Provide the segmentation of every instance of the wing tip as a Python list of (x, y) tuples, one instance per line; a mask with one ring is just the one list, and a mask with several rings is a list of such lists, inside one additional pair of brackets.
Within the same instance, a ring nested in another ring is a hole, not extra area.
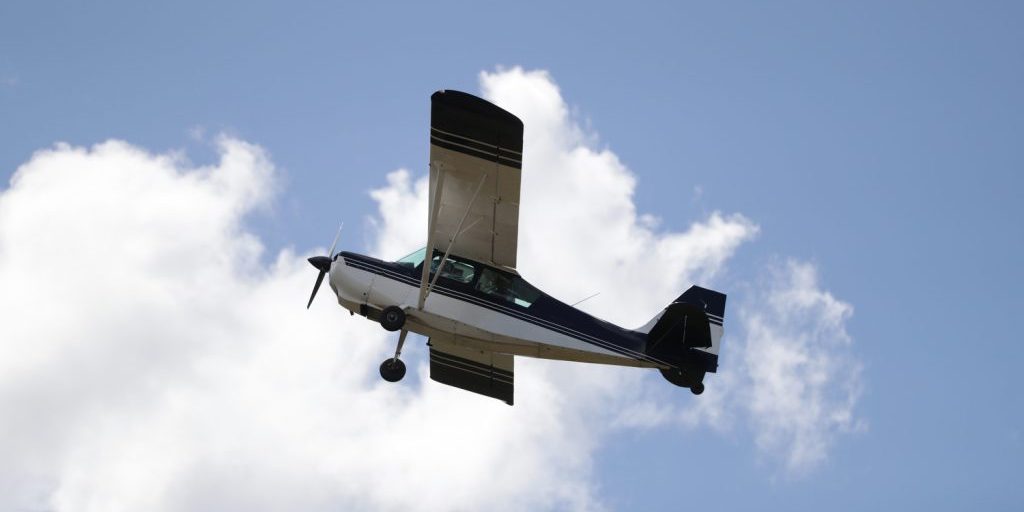
[(480, 97), (465, 92), (452, 89), (441, 89), (432, 94), (431, 99), (434, 104), (441, 104), (457, 109), (470, 111), (488, 118), (497, 118), (506, 123), (513, 123), (521, 130), (523, 126), (522, 121), (515, 115)]

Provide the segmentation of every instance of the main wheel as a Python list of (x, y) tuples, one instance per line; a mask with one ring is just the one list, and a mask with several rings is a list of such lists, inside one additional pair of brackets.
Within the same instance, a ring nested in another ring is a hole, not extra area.
[(690, 388), (691, 392), (695, 395), (699, 395), (703, 393), (704, 391), (704, 386), (702, 382), (700, 382), (693, 384)]
[(383, 379), (389, 382), (398, 382), (406, 375), (406, 366), (402, 360), (393, 358), (389, 358), (380, 364), (380, 374)]
[(387, 306), (382, 312), (380, 322), (384, 329), (392, 332), (400, 330), (404, 324), (406, 317), (405, 312), (397, 306)]

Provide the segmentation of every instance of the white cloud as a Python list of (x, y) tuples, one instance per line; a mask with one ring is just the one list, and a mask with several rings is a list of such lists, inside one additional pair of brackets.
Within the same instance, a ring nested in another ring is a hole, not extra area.
[[(517, 359), (517, 406), (512, 407), (428, 381), (418, 348), (409, 348), (410, 374), (400, 386), (380, 382), (375, 368), (395, 342), (376, 325), (344, 314), (323, 292), (310, 312), (303, 308), (316, 272), (292, 249), (282, 250), (270, 265), (261, 264), (262, 243), (243, 224), (245, 216), (273, 201), (276, 171), (263, 149), (236, 139), (220, 138), (218, 163), (198, 169), (179, 156), (154, 154), (114, 140), (88, 149), (63, 145), (35, 153), (0, 195), (0, 430), (0, 509), (53, 508), (58, 510), (329, 509), (601, 509), (591, 476), (593, 453), (611, 424), (648, 424), (622, 412), (652, 394), (681, 392), (664, 383), (652, 391), (642, 371)], [(577, 127), (549, 75), (515, 69), (480, 76), (485, 95), (521, 116), (527, 125), (520, 262), (525, 276), (570, 301), (600, 290), (603, 294), (583, 305), (611, 320), (640, 324), (694, 280), (713, 279), (736, 249), (758, 232), (755, 224), (740, 215), (713, 213), (681, 232), (658, 232), (651, 217), (637, 213), (632, 197), (635, 179), (611, 151), (594, 149), (594, 136)], [(376, 253), (395, 257), (421, 244), (425, 227), (425, 188), (420, 178), (398, 170), (374, 196), (380, 205)], [(750, 394), (749, 404), (768, 404), (756, 423), (768, 433), (759, 443), (770, 453), (789, 453), (807, 424), (836, 419), (837, 409), (809, 418), (798, 427), (779, 427), (772, 395)], [(719, 375), (687, 416), (691, 425), (722, 423), (745, 391)], [(780, 339), (802, 325), (798, 315), (780, 325), (752, 310), (764, 331)], [(785, 345), (819, 357), (830, 330)], [(811, 285), (793, 296), (810, 315), (826, 311)], [(811, 379), (810, 395), (835, 388), (818, 370), (796, 373), (796, 379)], [(772, 365), (786, 376), (794, 366)], [(735, 357), (748, 369), (757, 361)], [(576, 190), (569, 197), (551, 190)]]
[(778, 463), (783, 475), (790, 478), (803, 476), (817, 468), (827, 459), (830, 449), (840, 435), (864, 431), (868, 422), (856, 416), (855, 409), (863, 390), (862, 365), (852, 349), (853, 341), (844, 327), (854, 308), (821, 288), (815, 265), (790, 259), (783, 264), (768, 269), (765, 283), (753, 288), (740, 305), (729, 308), (736, 314), (726, 319), (727, 341), (724, 345), (720, 370), (701, 398), (684, 408), (665, 407), (667, 390), (649, 389), (619, 411), (613, 421), (615, 426), (641, 428), (670, 425), (692, 428), (706, 426), (718, 431), (742, 430), (752, 436), (761, 454), (774, 464)]
[[(480, 74), (484, 96), (520, 116), (525, 126), (520, 268), (525, 276), (554, 294), (571, 301), (601, 290), (603, 295), (581, 305), (597, 315), (624, 325), (639, 325), (691, 283), (712, 282), (739, 245), (759, 233), (756, 224), (741, 215), (715, 212), (681, 232), (656, 232), (657, 222), (638, 214), (632, 196), (636, 178), (611, 151), (594, 149), (596, 134), (586, 132), (574, 123), (555, 83), (546, 72), (517, 69)], [(723, 372), (710, 378), (707, 392), (682, 412), (665, 409), (665, 394), (679, 391), (670, 387), (629, 396), (615, 416), (615, 425), (636, 426), (675, 422), (691, 427), (706, 425), (722, 430), (741, 420), (751, 431), (763, 452), (780, 460), (791, 476), (811, 470), (824, 460), (837, 434), (864, 427), (852, 411), (860, 395), (860, 365), (850, 349), (851, 340), (844, 328), (853, 308), (821, 289), (813, 265), (792, 261), (783, 268), (770, 270), (770, 283), (753, 288), (758, 298), (737, 309), (734, 295), (731, 322), (727, 319)], [(549, 263), (554, 259), (571, 265)], [(731, 361), (743, 361), (729, 369)]]
[(837, 434), (865, 428), (866, 424), (855, 417), (853, 409), (861, 393), (861, 364), (850, 352), (851, 339), (844, 326), (853, 311), (852, 307), (820, 289), (816, 267), (807, 263), (788, 261), (783, 267), (774, 270), (767, 290), (745, 305), (740, 316), (747, 336), (741, 352), (744, 379), (738, 392), (740, 401), (750, 415), (757, 444), (768, 453), (780, 455), (790, 473), (801, 473), (814, 468), (824, 460)]
[(376, 365), (393, 345), (378, 325), (345, 315), (324, 296), (309, 313), (303, 306), (315, 273), (301, 256), (285, 249), (268, 268), (260, 265), (261, 244), (241, 224), (245, 214), (269, 201), (275, 171), (262, 150), (239, 140), (221, 139), (219, 163), (202, 169), (113, 140), (89, 149), (61, 145), (38, 153), (19, 169), (0, 199), (0, 306), (5, 320), (0, 326), (0, 484), (0, 508), (51, 507), (61, 510), (320, 509), (325, 508), (446, 510), (452, 506), (482, 508), (496, 502), (510, 510), (552, 505), (592, 509), (588, 472), (591, 444), (571, 434), (581, 421), (582, 410), (558, 411), (560, 397), (541, 376), (531, 385), (533, 369), (523, 368), (521, 393), (537, 395), (515, 408), (426, 382), (422, 366), (414, 366), (406, 385), (387, 385), (376, 377)]

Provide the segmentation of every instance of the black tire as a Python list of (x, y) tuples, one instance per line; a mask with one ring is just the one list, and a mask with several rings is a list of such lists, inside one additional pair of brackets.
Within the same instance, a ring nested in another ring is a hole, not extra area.
[(406, 319), (405, 312), (397, 306), (387, 306), (382, 312), (380, 322), (384, 329), (392, 332), (400, 330), (404, 324)]
[(390, 358), (382, 362), (379, 369), (381, 377), (386, 381), (391, 382), (398, 382), (406, 375), (406, 367), (403, 361), (394, 358)]
[(691, 392), (695, 395), (699, 395), (703, 393), (704, 391), (704, 384), (701, 382), (697, 382), (699, 383), (693, 384), (690, 388)]

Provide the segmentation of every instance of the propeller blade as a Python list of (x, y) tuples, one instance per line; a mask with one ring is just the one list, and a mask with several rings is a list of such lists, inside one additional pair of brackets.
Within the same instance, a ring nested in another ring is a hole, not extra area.
[(343, 221), (340, 225), (335, 238), (327, 255), (330, 259), (334, 257), (334, 251), (335, 249), (344, 225)]
[(314, 267), (318, 269), (319, 273), (309, 300), (307, 304), (307, 309), (309, 309), (323, 281), (325, 275), (330, 271), (332, 264), (332, 260), (337, 243), (340, 238), (341, 233), (344, 223), (342, 222), (338, 229), (334, 240), (327, 256), (316, 256), (308, 258), (309, 263)]
[(325, 271), (321, 270), (318, 275), (316, 282), (307, 305), (307, 309), (309, 309), (314, 298), (321, 284), (326, 273)]

